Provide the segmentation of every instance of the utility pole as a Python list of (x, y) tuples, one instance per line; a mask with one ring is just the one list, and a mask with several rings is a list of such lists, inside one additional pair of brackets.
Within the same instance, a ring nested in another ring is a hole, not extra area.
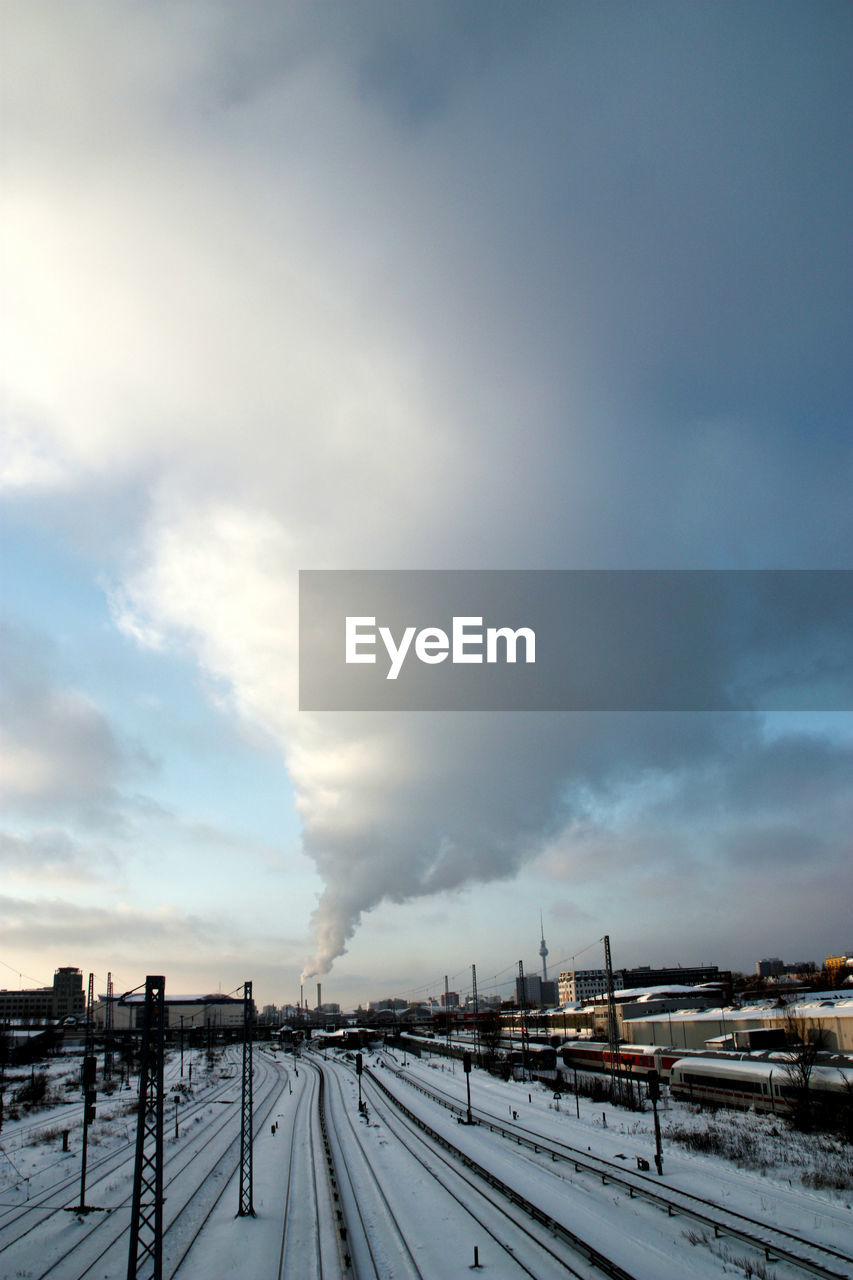
[(94, 994), (94, 975), (90, 972), (88, 981), (86, 1031), (86, 1040), (81, 1079), (84, 1103), (83, 1130), (81, 1160), (80, 1200), (77, 1211), (85, 1214), (88, 1210), (85, 1200), (87, 1165), (88, 1131), (90, 1122), (95, 1118), (96, 1111), (95, 1104), (96, 1059), (94, 1053), (94, 1031), (93, 1016)]
[(472, 963), (472, 994), (474, 1014), (476, 1057), (476, 1063), (479, 1068), (481, 1065), (480, 1029), (479, 1020), (478, 990), (477, 986), (476, 965)]
[(107, 999), (105, 1009), (104, 1054), (104, 1067), (103, 1074), (104, 1080), (110, 1080), (114, 1069), (114, 1038), (113, 1034), (114, 1022), (113, 997), (114, 996), (112, 974), (108, 971), (107, 980)]
[(447, 1053), (448, 1059), (452, 1062), (451, 1039), (451, 1020), (449, 996), (449, 982), (448, 975), (445, 975), (445, 1007), (446, 1029), (446, 1037)]
[(145, 986), (144, 1025), (141, 1057), (136, 1149), (134, 1173), (127, 1280), (137, 1280), (138, 1271), (149, 1259), (152, 1265), (151, 1280), (162, 1280), (163, 1194), (163, 1143), (164, 1097), (163, 1082), (165, 1011), (165, 977), (148, 975)]
[(252, 982), (244, 982), (243, 1040), (241, 1111), (240, 1170), (239, 1203), (238, 1216), (254, 1216), (252, 1155), (253, 1135), (253, 1094), (252, 1025)]
[(608, 1038), (610, 1055), (611, 1091), (611, 1102), (622, 1101), (621, 1078), (618, 1065), (619, 1051), (619, 1041), (615, 1001), (612, 965), (609, 934), (603, 937), (605, 953), (606, 985), (607, 995)]
[(86, 1053), (90, 1055), (94, 1055), (94, 1015), (93, 1011), (94, 1003), (94, 974), (90, 973), (88, 977), (86, 1021)]
[(657, 1106), (660, 1096), (660, 1079), (657, 1070), (651, 1070), (648, 1075), (648, 1094), (652, 1103), (654, 1120), (654, 1127), (656, 1147), (655, 1162), (658, 1175), (662, 1176), (663, 1166), (660, 1125), (658, 1115)]
[(519, 959), (518, 966), (519, 993), (521, 1002), (521, 1030), (523, 1065), (524, 1079), (529, 1080), (529, 1039), (526, 1016), (526, 1008), (527, 1004), (523, 961)]
[(469, 1125), (473, 1125), (476, 1123), (472, 1117), (471, 1104), (470, 1078), (471, 1068), (471, 1053), (467, 1050), (463, 1052), (463, 1069), (465, 1073), (467, 1092), (467, 1097), (466, 1120), (459, 1122)]
[(96, 1069), (96, 1060), (94, 1056), (87, 1053), (84, 1057), (82, 1071), (82, 1083), (84, 1103), (83, 1133), (81, 1159), (81, 1171), (80, 1200), (79, 1205), (74, 1208), (76, 1212), (85, 1213), (90, 1210), (85, 1201), (87, 1166), (88, 1131), (90, 1122), (95, 1119), (96, 1109), (95, 1105), (96, 1095), (95, 1089)]

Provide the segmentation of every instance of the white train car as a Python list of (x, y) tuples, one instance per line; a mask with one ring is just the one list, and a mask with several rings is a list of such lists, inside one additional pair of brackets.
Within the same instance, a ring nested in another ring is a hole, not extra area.
[[(785, 1114), (793, 1111), (798, 1094), (797, 1084), (783, 1061), (733, 1060), (695, 1056), (678, 1060), (672, 1067), (669, 1081), (670, 1093), (674, 1099), (708, 1105), (724, 1106)], [(809, 1085), (809, 1097), (815, 1105), (838, 1105), (853, 1098), (853, 1070), (834, 1067), (816, 1066), (812, 1069)]]

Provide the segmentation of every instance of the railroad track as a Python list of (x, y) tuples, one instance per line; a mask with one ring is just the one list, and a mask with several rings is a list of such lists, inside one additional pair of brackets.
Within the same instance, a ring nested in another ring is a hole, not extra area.
[(278, 1271), (279, 1280), (298, 1275), (303, 1280), (340, 1280), (353, 1275), (346, 1226), (337, 1186), (336, 1171), (329, 1143), (325, 1114), (325, 1077), (321, 1068), (304, 1056), (300, 1060), (306, 1075), (294, 1115), (284, 1200), (282, 1232)]
[[(12, 1242), (34, 1229), (58, 1208), (68, 1209), (78, 1202), (80, 1182), (79, 1165), (75, 1156), (61, 1162), (63, 1174), (28, 1200), (6, 1206), (7, 1211), (0, 1216), (0, 1247), (5, 1248)], [(128, 1116), (128, 1124), (134, 1134), (99, 1157), (90, 1146), (87, 1183), (87, 1199), (93, 1200), (92, 1191), (108, 1178), (118, 1173), (135, 1151), (136, 1118)], [(185, 1127), (232, 1088), (233, 1080), (220, 1081), (186, 1103), (180, 1120)], [(9, 1230), (15, 1223), (31, 1216), (31, 1225), (19, 1235)], [(55, 1163), (45, 1167), (41, 1172), (49, 1172), (59, 1166)], [(68, 1171), (73, 1164), (73, 1173)]]
[[(631, 1172), (608, 1160), (555, 1139), (547, 1138), (516, 1123), (508, 1123), (479, 1107), (472, 1107), (472, 1113), (484, 1127), (519, 1146), (571, 1164), (576, 1172), (592, 1175), (603, 1184), (620, 1188), (631, 1197), (640, 1196), (666, 1210), (667, 1214), (688, 1217), (713, 1233), (714, 1237), (725, 1236), (747, 1245), (762, 1254), (767, 1262), (781, 1261), (824, 1280), (853, 1280), (853, 1256), (788, 1230), (770, 1225), (691, 1193), (669, 1187), (651, 1176)], [(440, 1090), (432, 1089), (397, 1070), (393, 1068), (396, 1077), (431, 1100), (460, 1117), (466, 1116), (466, 1108), (459, 1100)]]
[[(511, 1264), (514, 1273), (538, 1280), (544, 1275), (569, 1275), (584, 1280), (604, 1274), (614, 1280), (634, 1280), (630, 1273), (582, 1239), (480, 1165), (402, 1104), (369, 1070), (362, 1078), (366, 1093), (385, 1124), (419, 1166), (427, 1172), (473, 1224), (502, 1259), (502, 1265)], [(436, 1271), (422, 1272), (415, 1261), (415, 1269), (393, 1272), (416, 1277), (434, 1275)], [(555, 1236), (563, 1248), (554, 1247)], [(574, 1254), (575, 1266), (569, 1259)], [(391, 1274), (387, 1269), (379, 1274)]]
[[(410, 1276), (416, 1280), (430, 1280), (422, 1271), (409, 1245), (406, 1232), (401, 1225), (374, 1167), (363, 1146), (363, 1119), (354, 1122), (350, 1101), (345, 1098), (338, 1072), (332, 1071), (329, 1075), (330, 1104), (329, 1109), (332, 1122), (330, 1137), (333, 1143), (335, 1162), (340, 1172), (340, 1189), (349, 1226), (350, 1250), (359, 1280), (367, 1280), (368, 1276), (381, 1280), (389, 1274)], [(344, 1159), (339, 1130), (345, 1126), (354, 1140), (347, 1144), (348, 1158)], [(368, 1212), (363, 1186), (365, 1181), (371, 1189), (371, 1208)], [(377, 1219), (382, 1220), (382, 1246), (378, 1242)], [(358, 1175), (354, 1178), (353, 1153), (358, 1158)], [(363, 1185), (357, 1190), (356, 1183), (360, 1181)]]
[[(49, 1115), (35, 1113), (26, 1120), (4, 1129), (2, 1147), (4, 1153), (19, 1151), (23, 1152), (41, 1138), (46, 1141), (64, 1128), (76, 1137), (74, 1130), (82, 1129), (84, 1103), (79, 1099), (72, 1099), (51, 1107)], [(121, 1109), (130, 1103), (136, 1104), (138, 1093), (138, 1079), (132, 1076), (132, 1084), (109, 1093), (99, 1092), (97, 1101), (98, 1113), (101, 1120), (121, 1120), (124, 1114)], [(168, 1057), (164, 1073), (164, 1088), (168, 1089), (183, 1082), (179, 1079), (177, 1057)], [(61, 1156), (50, 1164), (40, 1164), (36, 1175), (40, 1180), (54, 1169), (67, 1170), (69, 1161)], [(17, 1209), (35, 1201), (10, 1201), (0, 1198), (0, 1209)], [(32, 1181), (32, 1176), (23, 1174), (17, 1181)], [(12, 1196), (13, 1192), (6, 1190), (0, 1194), (4, 1197)], [(0, 1214), (0, 1225), (6, 1220)], [(82, 1052), (79, 1056), (82, 1063)]]
[[(172, 1280), (190, 1259), (192, 1250), (203, 1230), (226, 1195), (234, 1190), (235, 1171), (239, 1157), (240, 1137), (238, 1130), (211, 1170), (207, 1173), (164, 1228), (163, 1253), (163, 1273), (167, 1280)], [(260, 1133), (281, 1096), (288, 1078), (286, 1069), (275, 1060), (269, 1060), (259, 1053), (255, 1059), (255, 1092), (253, 1112), (253, 1129), (255, 1137)], [(273, 1083), (263, 1092), (263, 1081), (256, 1078), (264, 1071), (272, 1074)]]
[[(11, 1230), (23, 1215), (0, 1228), (0, 1240), (7, 1267), (16, 1267), (15, 1254), (23, 1241), (25, 1273), (34, 1280), (45, 1280), (50, 1276), (79, 1280), (92, 1275), (103, 1275), (105, 1264), (117, 1275), (125, 1269), (131, 1198), (130, 1192), (134, 1143), (126, 1143), (92, 1167), (89, 1188), (93, 1194), (100, 1185), (107, 1201), (118, 1184), (106, 1180), (119, 1179), (123, 1194), (101, 1212), (77, 1218), (72, 1243), (67, 1244), (68, 1231), (42, 1231), (38, 1244), (38, 1257), (42, 1270), (36, 1273), (32, 1265), (32, 1244), (25, 1239), (35, 1230), (47, 1227), (46, 1219), (74, 1205), (67, 1192), (79, 1186), (79, 1178), (68, 1179), (45, 1190), (44, 1198), (59, 1199), (64, 1195), (68, 1203), (42, 1204), (30, 1207), (46, 1210), (35, 1221), (30, 1220), (20, 1232)], [(201, 1145), (189, 1134), (189, 1140), (167, 1150), (164, 1158), (165, 1203), (163, 1276), (172, 1277), (178, 1269), (201, 1228), (192, 1232), (191, 1206), (210, 1196), (212, 1187), (216, 1187), (218, 1200), (233, 1173), (240, 1132), (229, 1138), (212, 1167), (206, 1165), (206, 1174), (188, 1195), (177, 1187), (178, 1180), (198, 1158), (228, 1136), (228, 1128), (234, 1129), (237, 1107), (229, 1107), (209, 1125)], [(261, 1068), (255, 1115), (261, 1123), (280, 1096), (281, 1072), (266, 1063)], [(234, 1087), (233, 1077), (202, 1099), (183, 1118), (185, 1127), (195, 1113), (199, 1115), (222, 1100), (221, 1095)], [(209, 1210), (195, 1213), (202, 1225), (209, 1215)], [(191, 1234), (190, 1244), (185, 1246), (186, 1234)], [(173, 1243), (180, 1234), (181, 1246)], [(180, 1231), (172, 1230), (180, 1222)]]

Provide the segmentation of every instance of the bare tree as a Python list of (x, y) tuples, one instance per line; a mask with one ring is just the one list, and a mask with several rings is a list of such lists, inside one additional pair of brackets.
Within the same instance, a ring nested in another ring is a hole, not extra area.
[(786, 1014), (784, 1023), (787, 1045), (787, 1055), (784, 1067), (790, 1086), (793, 1121), (798, 1128), (810, 1129), (814, 1120), (811, 1093), (812, 1073), (820, 1052), (826, 1047), (826, 1034), (819, 1025), (790, 1011)]
[(483, 1050), (485, 1065), (490, 1068), (495, 1062), (503, 1033), (500, 1016), (497, 1012), (492, 1011), (480, 1012), (479, 1021), (479, 1028), (480, 1040)]

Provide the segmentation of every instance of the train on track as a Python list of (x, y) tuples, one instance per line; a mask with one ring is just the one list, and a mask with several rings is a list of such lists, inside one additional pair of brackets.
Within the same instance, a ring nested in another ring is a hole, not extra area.
[(535, 1078), (548, 1079), (554, 1079), (558, 1063), (557, 1050), (552, 1046), (534, 1042), (523, 1048), (517, 1040), (512, 1046), (506, 1050), (506, 1059), (514, 1072), (523, 1071), (526, 1067)]
[[(762, 1111), (785, 1115), (794, 1111), (802, 1094), (797, 1077), (796, 1066), (781, 1060), (728, 1060), (716, 1057), (693, 1056), (679, 1060), (673, 1065), (669, 1079), (670, 1096), (681, 1101)], [(808, 1083), (809, 1103), (815, 1107), (837, 1108), (841, 1104), (853, 1105), (853, 1069), (818, 1065), (812, 1068)]]
[(615, 1059), (608, 1042), (588, 1040), (565, 1041), (558, 1050), (564, 1066), (571, 1069), (599, 1072), (610, 1072), (614, 1067), (629, 1077), (645, 1080), (651, 1071), (656, 1071), (661, 1080), (667, 1081), (674, 1064), (685, 1056), (685, 1052), (669, 1047), (623, 1044), (619, 1046)]
[[(503, 1037), (496, 1047), (499, 1056), (516, 1079), (531, 1077), (556, 1089), (570, 1087), (574, 1071), (608, 1076), (615, 1067), (624, 1081), (647, 1084), (652, 1071), (668, 1086), (672, 1098), (708, 1105), (790, 1114), (796, 1106), (796, 1088), (791, 1068), (779, 1054), (750, 1057), (746, 1055), (738, 1057), (652, 1045), (620, 1044), (615, 1059), (609, 1042), (584, 1039), (567, 1040), (556, 1045), (535, 1039), (524, 1044), (518, 1037)], [(842, 1105), (853, 1106), (853, 1067), (815, 1065), (810, 1083), (810, 1097), (815, 1106), (837, 1109)], [(408, 1035), (400, 1039), (411, 1051), (419, 1052), (428, 1047), (430, 1052), (461, 1058), (466, 1051), (474, 1057), (474, 1042), (420, 1039)]]
[[(525, 1048), (519, 1038), (505, 1038), (500, 1043), (499, 1052), (517, 1074), (527, 1066), (532, 1076), (554, 1084), (558, 1071), (564, 1081), (573, 1070), (609, 1074), (613, 1064), (613, 1055), (608, 1042), (588, 1040), (570, 1040), (554, 1045), (531, 1040)], [(615, 1064), (621, 1075), (645, 1082), (651, 1071), (656, 1071), (661, 1080), (667, 1081), (673, 1064), (685, 1056), (685, 1051), (667, 1047), (623, 1044), (619, 1046)]]

